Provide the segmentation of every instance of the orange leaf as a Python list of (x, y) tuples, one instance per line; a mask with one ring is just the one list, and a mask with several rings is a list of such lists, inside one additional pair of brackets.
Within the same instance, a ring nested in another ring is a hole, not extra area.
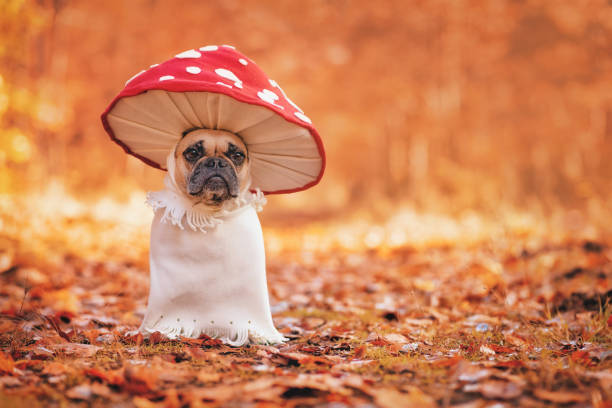
[(138, 395), (146, 394), (156, 389), (155, 385), (156, 379), (151, 371), (144, 367), (127, 366), (124, 371), (124, 376), (125, 382), (122, 387), (129, 392)]
[(395, 354), (399, 353), (402, 348), (403, 345), (402, 344), (394, 343), (387, 346), (387, 349), (390, 353)]
[(13, 371), (15, 365), (13, 359), (9, 356), (1, 352), (0, 353), (0, 373), (7, 374), (11, 374)]
[(495, 367), (504, 367), (513, 368), (524, 367), (525, 365), (526, 364), (522, 361), (518, 360), (512, 360), (508, 361), (500, 361), (495, 363)]
[(20, 369), (25, 369), (37, 366), (42, 364), (41, 361), (37, 360), (19, 360), (14, 363), (15, 367), (19, 368)]
[(371, 342), (369, 343), (375, 346), (385, 346), (391, 343), (389, 343), (389, 342), (384, 339), (379, 337)]
[(124, 382), (124, 378), (115, 371), (104, 371), (94, 368), (89, 368), (82, 371), (87, 376), (93, 379), (97, 379), (110, 385), (121, 386)]
[(157, 344), (166, 342), (170, 341), (167, 337), (160, 332), (156, 331), (149, 336), (149, 340), (150, 344)]
[(356, 359), (362, 359), (364, 356), (367, 350), (367, 346), (365, 345), (361, 345), (363, 346), (360, 346), (354, 350), (353, 357)]
[(498, 353), (511, 353), (515, 352), (515, 350), (509, 347), (502, 346), (494, 344), (487, 344), (487, 347)]
[(575, 402), (582, 402), (588, 399), (588, 394), (583, 392), (552, 391), (549, 391), (540, 389), (536, 389), (533, 393), (538, 398), (543, 400), (550, 401), (555, 403), (564, 404)]
[(283, 357), (290, 364), (304, 365), (308, 364), (329, 365), (333, 364), (329, 360), (323, 357), (315, 356), (307, 354), (295, 352), (287, 352), (283, 353), (278, 353), (278, 356)]
[(432, 362), (432, 365), (436, 367), (450, 367), (455, 365), (464, 359), (459, 355), (455, 355), (455, 356), (448, 358), (444, 359), (440, 359)]
[(84, 375), (85, 375), (92, 378), (102, 380), (100, 381), (108, 382), (108, 377), (105, 372), (102, 371), (95, 368), (90, 368), (83, 370)]
[(572, 361), (586, 366), (590, 366), (594, 365), (594, 364), (590, 357), (588, 351), (578, 350), (572, 353), (570, 357)]
[(136, 345), (140, 345), (142, 344), (144, 339), (142, 334), (141, 332), (137, 332), (137, 333), (130, 335), (125, 336), (125, 341)]

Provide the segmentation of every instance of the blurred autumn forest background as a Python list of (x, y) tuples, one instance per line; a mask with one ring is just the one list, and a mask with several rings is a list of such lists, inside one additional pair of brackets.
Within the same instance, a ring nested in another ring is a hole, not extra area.
[[(516, 405), (612, 408), (612, 0), (213, 0), (0, 0), (0, 406), (49, 407), (70, 405), (158, 407), (257, 406), (495, 407)], [(275, 325), (290, 341), (274, 346), (227, 347), (210, 338), (168, 340), (158, 332), (146, 339), (134, 333), (143, 318), (149, 286), (148, 261), (151, 209), (144, 204), (146, 191), (162, 188), (163, 172), (146, 166), (111, 142), (101, 125), (100, 114), (133, 74), (186, 50), (214, 44), (231, 44), (256, 62), (304, 110), (322, 136), (327, 154), (327, 169), (320, 184), (302, 193), (269, 196), (262, 217), (271, 308)]]
[[(357, 219), (390, 220), (403, 208), (411, 209), (401, 225), (414, 228), (412, 212), (443, 214), (472, 223), (477, 219), (508, 220), (507, 214), (529, 214), (529, 220), (515, 215), (514, 224), (556, 217), (578, 229), (593, 223), (606, 230), (611, 219), (612, 165), (612, 5), (605, 1), (345, 1), (341, 0), (184, 2), (147, 0), (131, 1), (3, 0), (0, 5), (0, 190), (4, 198), (4, 213), (10, 210), (6, 200), (25, 195), (36, 203), (36, 212), (47, 206), (50, 213), (106, 200), (106, 213), (151, 216), (142, 203), (144, 191), (161, 187), (163, 174), (124, 154), (104, 133), (98, 116), (131, 75), (182, 50), (209, 44), (231, 44), (257, 62), (307, 112), (322, 135), (328, 155), (328, 167), (320, 186), (294, 195), (270, 197), (264, 218), (285, 223), (303, 216), (312, 220), (354, 215)], [(374, 232), (370, 242), (379, 244), (381, 233)], [(451, 228), (443, 222), (433, 222), (432, 228)]]

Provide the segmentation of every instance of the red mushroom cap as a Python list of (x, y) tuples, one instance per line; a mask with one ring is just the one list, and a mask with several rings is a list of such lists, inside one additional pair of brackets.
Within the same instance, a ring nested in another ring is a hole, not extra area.
[(306, 189), (318, 183), (323, 175), (325, 164), (325, 155), (322, 141), (311, 121), (297, 105), (290, 100), (276, 82), (268, 78), (256, 64), (229, 45), (203, 47), (186, 51), (163, 63), (154, 65), (131, 78), (101, 116), (103, 126), (112, 139), (128, 153), (157, 168), (164, 169), (167, 155), (186, 131), (196, 128), (222, 129), (241, 136), (248, 148), (251, 162), (252, 186), (266, 193), (288, 193)]

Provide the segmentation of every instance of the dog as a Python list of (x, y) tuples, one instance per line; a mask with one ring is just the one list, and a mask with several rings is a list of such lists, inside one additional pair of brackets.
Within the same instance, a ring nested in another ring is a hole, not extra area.
[(247, 146), (238, 135), (224, 130), (193, 129), (186, 131), (168, 156), (165, 189), (148, 195), (148, 202), (155, 211), (151, 232), (150, 263), (151, 284), (147, 309), (140, 331), (147, 335), (158, 331), (169, 337), (196, 337), (205, 334), (234, 346), (250, 343), (276, 344), (286, 340), (275, 328), (271, 317), (266, 278), (263, 236), (256, 211), (265, 200), (261, 192), (253, 193), (249, 190), (251, 183), (250, 160)]
[(203, 204), (213, 209), (218, 209), (229, 199), (236, 198), (250, 186), (250, 168), (247, 148), (242, 139), (233, 133), (221, 130), (197, 129), (186, 133), (177, 145), (174, 153), (176, 182), (185, 195), (191, 199), (194, 204)]

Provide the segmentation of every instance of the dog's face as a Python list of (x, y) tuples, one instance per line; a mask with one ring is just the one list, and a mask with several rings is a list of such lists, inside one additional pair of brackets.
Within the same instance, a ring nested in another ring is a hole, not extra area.
[(213, 207), (220, 207), (226, 200), (237, 197), (243, 190), (247, 188), (250, 180), (250, 166), (248, 154), (245, 144), (238, 136), (230, 132), (220, 130), (198, 129), (186, 134), (177, 145), (175, 152), (175, 182), (184, 193), (188, 197), (196, 204), (201, 203)]

